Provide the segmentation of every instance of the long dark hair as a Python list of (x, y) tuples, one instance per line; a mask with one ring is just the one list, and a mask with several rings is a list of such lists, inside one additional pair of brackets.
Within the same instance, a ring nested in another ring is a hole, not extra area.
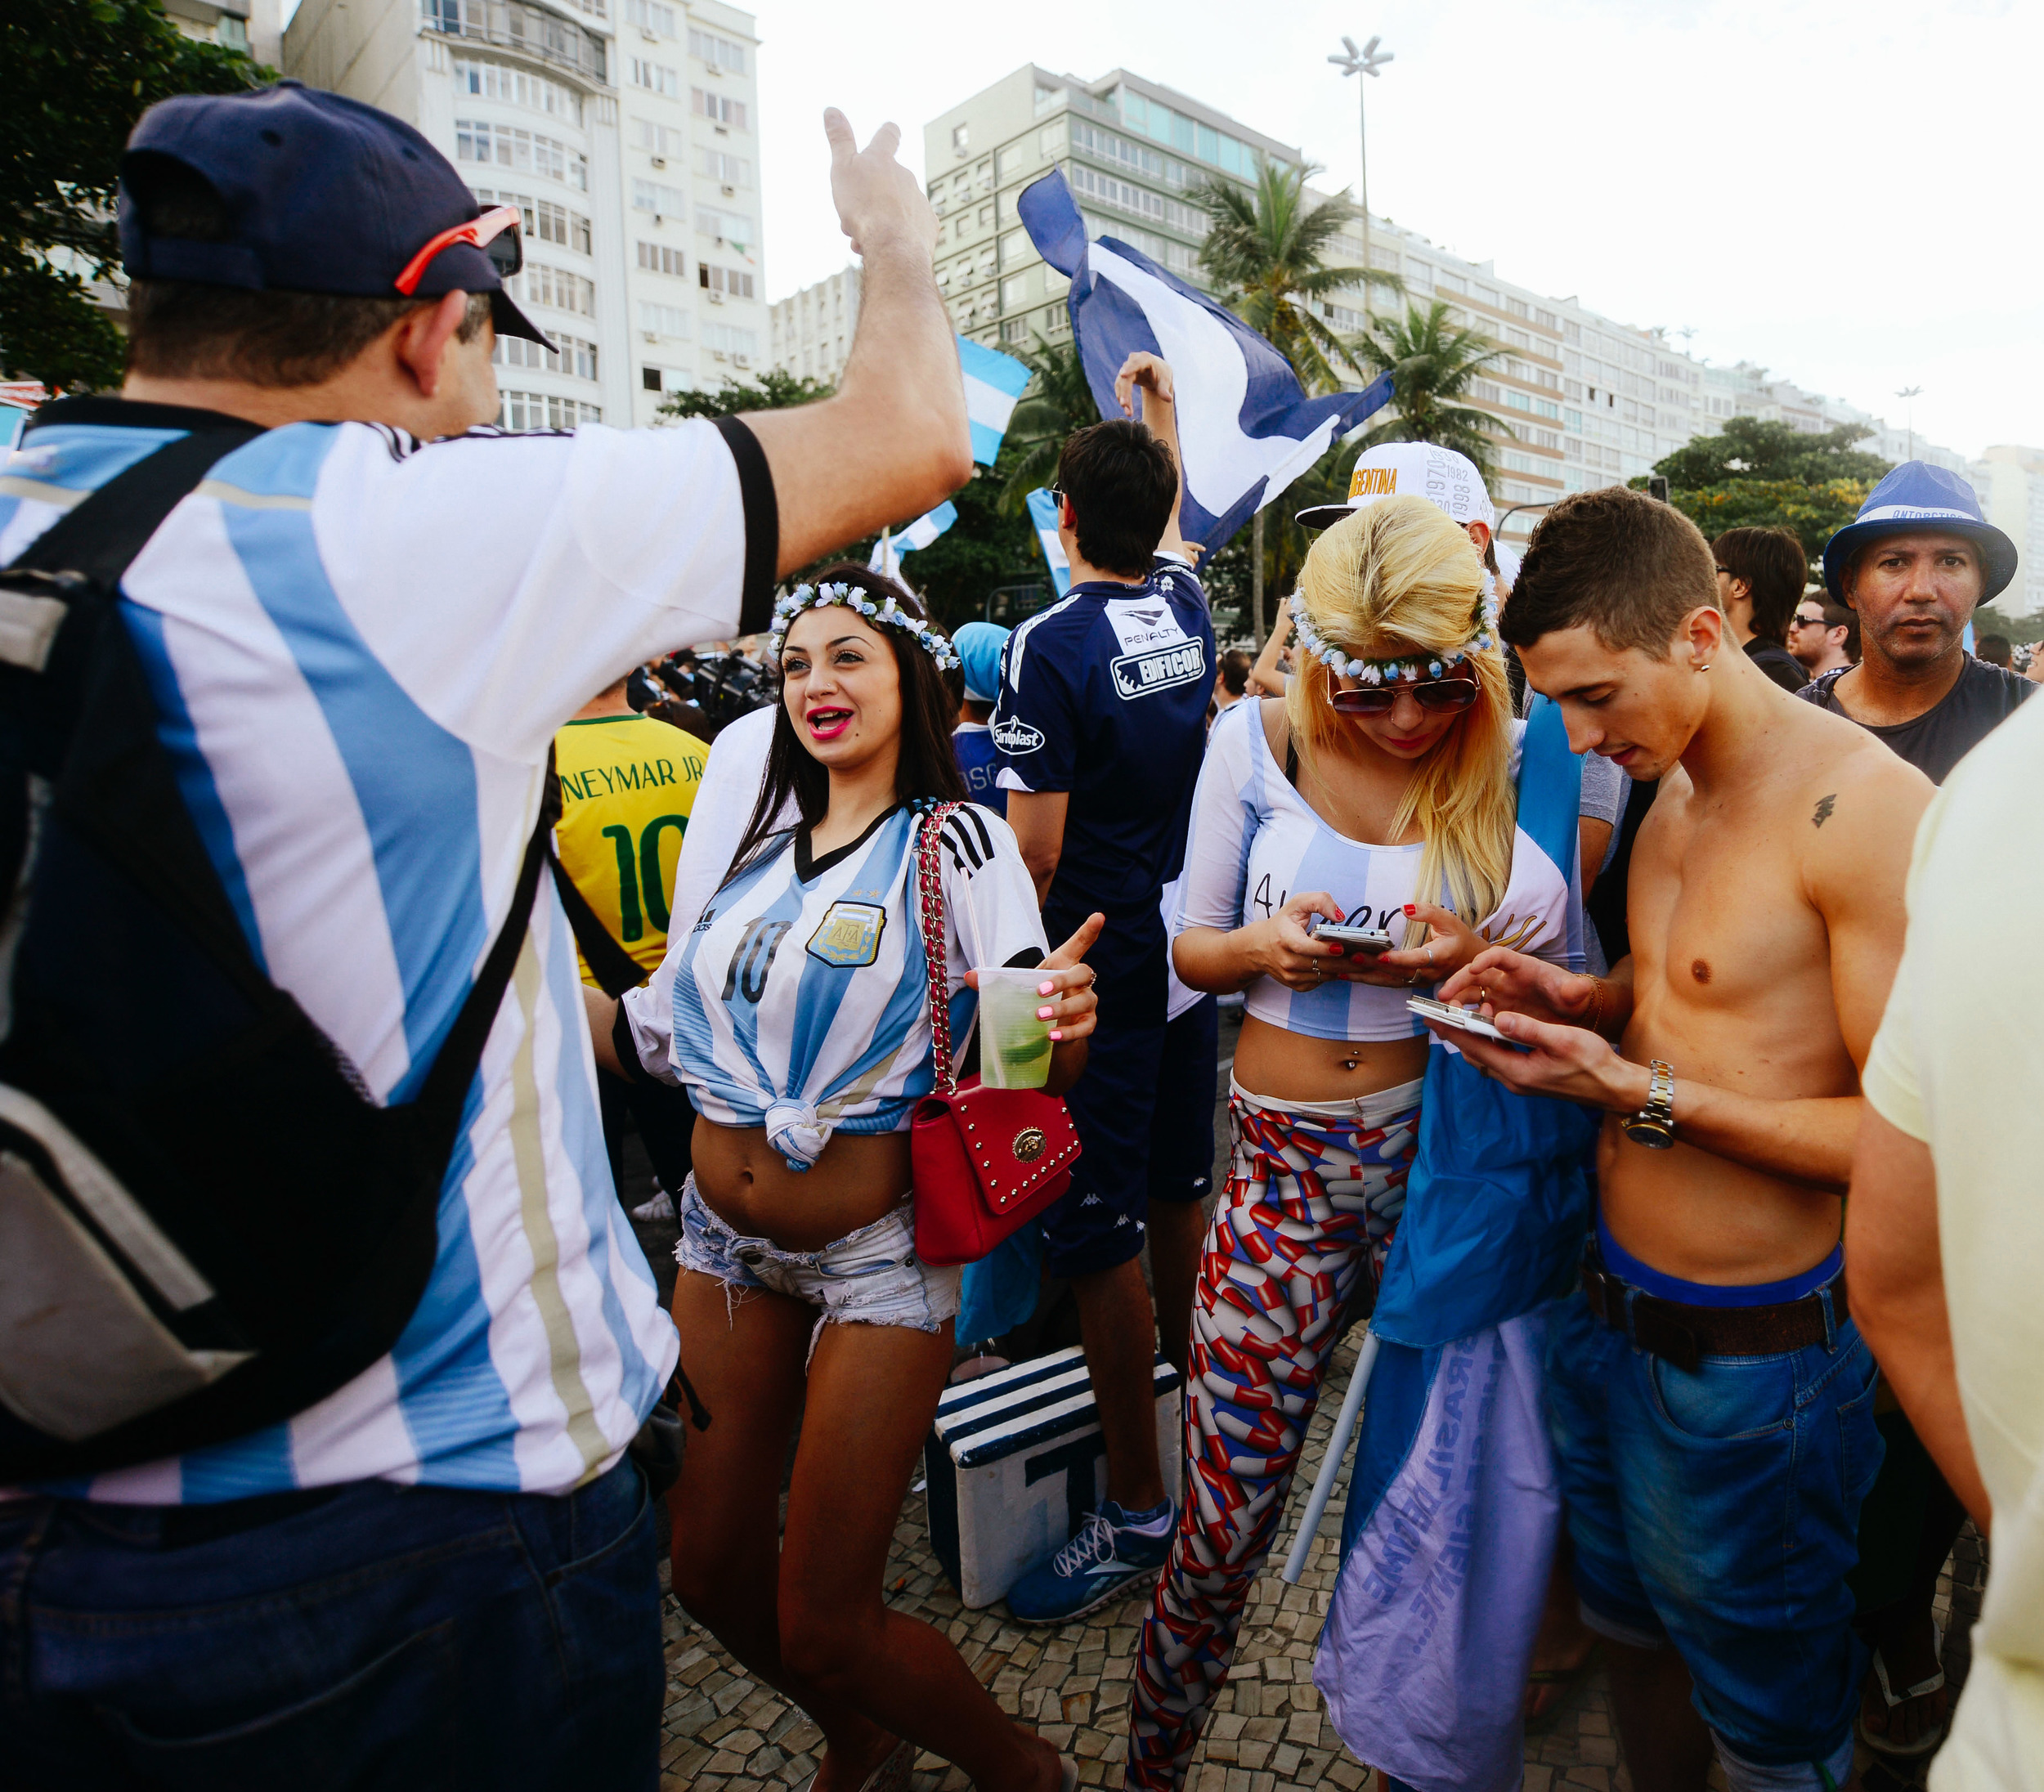
[[(905, 804), (918, 800), (965, 802), (969, 795), (954, 755), (950, 735), (957, 705), (933, 657), (903, 630), (883, 625), (875, 629), (892, 649), (900, 678), (902, 722), (895, 787), (896, 800)], [(762, 855), (762, 849), (782, 831), (773, 824), (791, 796), (803, 829), (814, 828), (828, 809), (828, 772), (809, 752), (795, 730), (784, 701), (777, 692), (775, 726), (760, 796), (724, 881), (728, 883)], [(879, 603), (891, 596), (897, 608), (916, 618), (928, 618), (925, 607), (903, 587), (854, 562), (827, 566), (809, 581), (816, 585), (844, 583)]]

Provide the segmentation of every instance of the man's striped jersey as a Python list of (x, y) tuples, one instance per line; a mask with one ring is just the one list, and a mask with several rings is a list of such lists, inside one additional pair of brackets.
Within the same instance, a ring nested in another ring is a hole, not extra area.
[[(473, 435), (427, 446), (379, 427), (299, 423), (273, 430), (228, 455), (159, 530), (125, 578), (123, 612), (149, 678), (181, 789), (259, 961), (350, 1059), (379, 1100), (414, 1095), (509, 907), (557, 727), (632, 665), (684, 643), (760, 626), (771, 588), (748, 573), (747, 517), (762, 518), (770, 575), (773, 515), (755, 445), (702, 424), (629, 434), (593, 426), (571, 435)], [(420, 1304), (391, 1354), (290, 1422), (177, 1458), (101, 1476), (80, 1491), (115, 1502), (205, 1502), (369, 1477), (505, 1491), (561, 1492), (590, 1479), (618, 1457), (669, 1377), (677, 1342), (616, 1196), (604, 1154), (574, 942), (546, 885), (482, 1058), (441, 1196), (438, 1259)], [(215, 419), (205, 412), (87, 399), (41, 412), (0, 476), (0, 562), (13, 558), (60, 515), (155, 447)], [(105, 1024), (122, 1051), (149, 1050), (150, 991)]]
[[(914, 1102), (935, 1086), (927, 971), (917, 894), (915, 843), (924, 818), (899, 806), (883, 813), (857, 841), (812, 858), (806, 832), (791, 829), (716, 894), (688, 939), (674, 943), (660, 977), (625, 998), (642, 1060), (652, 1071), (687, 1086), (699, 1112), (716, 1124), (762, 1127), (793, 1166), (813, 1163), (834, 1131), (872, 1134), (907, 1129)], [(962, 1053), (977, 999), (962, 982), (967, 969), (1037, 962), (1047, 948), (1033, 883), (1008, 824), (984, 808), (965, 804), (945, 821), (939, 840), (947, 934), (944, 944), (954, 1051)]]

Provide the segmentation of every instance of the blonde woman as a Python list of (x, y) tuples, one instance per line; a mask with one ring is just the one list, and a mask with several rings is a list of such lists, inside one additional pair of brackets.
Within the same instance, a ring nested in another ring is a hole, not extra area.
[[(1467, 535), (1426, 499), (1399, 496), (1356, 513), (1328, 530), (1309, 553), (1293, 603), (1299, 667), (1284, 700), (1239, 705), (1217, 722), (1195, 800), (1173, 955), (1177, 974), (1191, 987), (1248, 996), (1230, 1090), (1231, 1169), (1202, 1260), (1186, 1409), (1187, 1485), (1181, 1518), (1138, 1649), (1128, 1785), (1149, 1789), (1180, 1785), (1206, 1713), (1226, 1678), (1245, 1597), (1269, 1552), (1344, 1305), (1360, 1276), (1380, 1275), (1415, 1148), (1429, 1037), (1406, 1004), (1414, 990), (1460, 969), (1491, 940), (1510, 938), (1525, 952), (1553, 952), (1568, 935), (1572, 893), (1567, 872), (1517, 833), (1513, 777), (1519, 732), (1495, 634), (1495, 589)], [(1311, 932), (1319, 919), (1392, 932), (1401, 943), (1374, 957), (1352, 956)]]

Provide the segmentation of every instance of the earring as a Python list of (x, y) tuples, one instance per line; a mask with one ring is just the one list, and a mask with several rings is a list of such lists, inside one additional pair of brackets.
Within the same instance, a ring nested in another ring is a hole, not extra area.
[(1706, 662), (1693, 669), (1699, 672), (1707, 673), (1710, 669), (1710, 662)]

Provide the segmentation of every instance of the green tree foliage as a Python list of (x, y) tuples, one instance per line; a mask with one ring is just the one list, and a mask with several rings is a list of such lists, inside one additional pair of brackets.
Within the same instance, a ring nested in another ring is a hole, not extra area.
[(1394, 398), (1378, 421), (1358, 439), (1362, 449), (1396, 441), (1431, 442), (1458, 451), (1474, 463), (1487, 482), (1495, 472), (1491, 432), (1509, 427), (1466, 404), (1473, 380), (1502, 357), (1502, 346), (1475, 329), (1452, 325), (1448, 320), (1449, 306), (1437, 299), (1424, 308), (1412, 305), (1403, 317), (1374, 317), (1366, 330), (1351, 339), (1350, 348), (1372, 378), (1387, 371), (1393, 376)]
[(658, 415), (676, 419), (716, 418), (742, 413), (791, 407), (816, 402), (832, 396), (836, 388), (828, 383), (809, 378), (800, 378), (784, 370), (772, 367), (752, 380), (724, 379), (717, 391), (689, 388), (670, 395), (658, 408)]
[(150, 105), (177, 94), (241, 92), (275, 77), (244, 54), (184, 38), (152, 0), (43, 0), (0, 9), (0, 371), (69, 391), (118, 386), (124, 361), (120, 332), (91, 297), (89, 284), (114, 277), (120, 263), (114, 212), (119, 158), (132, 126)]
[(1719, 435), (1697, 437), (1655, 465), (1655, 473), (1668, 477), (1672, 489), (1699, 490), (1740, 480), (1775, 482), (1793, 480), (1809, 486), (1840, 480), (1871, 484), (1889, 471), (1890, 464), (1877, 455), (1853, 449), (1850, 444), (1872, 432), (1870, 428), (1848, 424), (1820, 433), (1802, 432), (1782, 423), (1739, 415), (1727, 420)]
[(996, 467), (1004, 483), (1001, 503), (1006, 515), (1023, 516), (1029, 492), (1051, 484), (1063, 445), (1073, 432), (1100, 419), (1074, 340), (1052, 343), (1038, 333), (1032, 347), (1017, 356), (1033, 375), (1011, 417)]
[(1402, 283), (1386, 271), (1328, 266), (1325, 257), (1339, 232), (1360, 215), (1346, 192), (1316, 204), (1306, 190), (1308, 178), (1321, 170), (1312, 164), (1289, 168), (1266, 161), (1253, 190), (1211, 179), (1188, 194), (1190, 201), (1207, 212), (1212, 224), (1200, 253), (1200, 262), (1232, 310), (1286, 357), (1309, 395), (1336, 392), (1343, 383), (1337, 365), (1353, 378), (1360, 373), (1347, 347), (1316, 310), (1335, 291), (1369, 283), (1397, 288)]
[[(911, 553), (900, 562), (904, 580), (923, 597), (935, 620), (948, 630), (984, 615), (990, 593), (1002, 586), (1040, 581), (1048, 590), (1048, 576), (1032, 525), (1004, 505), (1006, 482), (997, 468), (979, 467), (968, 483), (952, 496), (958, 514), (952, 527), (926, 548)], [(844, 556), (864, 562), (871, 553), (870, 540)]]
[[(1670, 480), (1670, 500), (1710, 538), (1736, 526), (1786, 527), (1795, 531), (1813, 564), (1820, 560), (1823, 544), (1837, 529), (1853, 521), (1873, 486), (1890, 468), (1885, 459), (1850, 446), (1871, 431), (1849, 423), (1818, 434), (1800, 432), (1785, 423), (1741, 416), (1728, 419), (1719, 436), (1697, 437), (1656, 464), (1655, 472)], [(1643, 489), (1645, 480), (1630, 482)]]

